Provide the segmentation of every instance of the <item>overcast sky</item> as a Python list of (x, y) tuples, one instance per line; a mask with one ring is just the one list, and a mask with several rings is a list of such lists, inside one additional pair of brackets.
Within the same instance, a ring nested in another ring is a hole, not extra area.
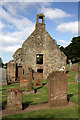
[(32, 32), (35, 28), (36, 21), (36, 17), (38, 13), (43, 13), (45, 16), (46, 29), (52, 37), (52, 38), (56, 40), (57, 44), (61, 45), (65, 47), (66, 46), (71, 42), (72, 38), (78, 35), (78, 2), (41, 2), (2, 2), (2, 4), (0, 4), (0, 13), (1, 11), (0, 18), (0, 41), (3, 41), (1, 42), (0, 43), (0, 47), (2, 51), (2, 55), (0, 51), (0, 58), (1, 56), (4, 63), (5, 63), (12, 59), (12, 56), (15, 51), (22, 46), (23, 43)]

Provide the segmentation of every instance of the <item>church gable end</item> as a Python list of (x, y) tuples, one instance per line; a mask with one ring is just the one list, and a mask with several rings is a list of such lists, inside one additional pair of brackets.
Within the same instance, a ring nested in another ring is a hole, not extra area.
[[(35, 72), (40, 72), (42, 71), (44, 79), (45, 77), (46, 79), (49, 74), (50, 73), (54, 71), (59, 70), (62, 66), (66, 67), (66, 56), (61, 51), (56, 43), (46, 30), (45, 27), (45, 16), (41, 13), (42, 14), (38, 14), (37, 17), (36, 22), (35, 29), (32, 33), (24, 42), (22, 46), (21, 52), (20, 52), (21, 57), (19, 58), (19, 52), (15, 53), (13, 56), (16, 61), (16, 62), (20, 62), (18, 60), (21, 59), (21, 63), (24, 71), (24, 74), (27, 74), (28, 72), (28, 66), (32, 66), (31, 67), (34, 71)], [(41, 19), (41, 21), (38, 20)], [(17, 60), (18, 57), (19, 59)]]

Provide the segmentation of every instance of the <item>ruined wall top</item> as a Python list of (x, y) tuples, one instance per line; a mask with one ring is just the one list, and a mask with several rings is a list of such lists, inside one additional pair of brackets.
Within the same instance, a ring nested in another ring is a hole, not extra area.
[(7, 64), (15, 64), (15, 61), (14, 60), (10, 60)]
[(14, 52), (13, 57), (14, 59), (17, 55), (18, 53), (20, 56), (22, 48), (18, 48), (20, 49), (17, 49), (15, 53)]
[[(37, 14), (36, 23), (36, 28), (40, 27), (41, 26), (45, 28), (45, 17), (43, 13), (39, 13), (41, 14)], [(40, 20), (42, 21), (39, 21)]]

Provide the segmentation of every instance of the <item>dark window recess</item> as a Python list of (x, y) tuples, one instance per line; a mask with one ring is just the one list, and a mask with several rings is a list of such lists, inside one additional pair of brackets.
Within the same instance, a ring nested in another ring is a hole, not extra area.
[(43, 73), (43, 69), (37, 69), (37, 72), (42, 73)]
[(39, 54), (37, 54), (36, 57), (36, 64), (43, 64), (43, 55)]
[(23, 76), (24, 74), (24, 68), (23, 70)]

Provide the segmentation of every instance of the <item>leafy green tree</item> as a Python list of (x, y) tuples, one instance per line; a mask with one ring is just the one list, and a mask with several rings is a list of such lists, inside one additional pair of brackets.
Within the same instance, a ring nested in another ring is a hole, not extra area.
[(66, 47), (64, 48), (62, 45), (60, 48), (65, 54), (67, 57), (67, 59), (71, 59), (73, 61), (77, 61), (78, 59), (79, 57), (80, 59), (80, 36), (76, 37), (73, 37), (71, 43)]

